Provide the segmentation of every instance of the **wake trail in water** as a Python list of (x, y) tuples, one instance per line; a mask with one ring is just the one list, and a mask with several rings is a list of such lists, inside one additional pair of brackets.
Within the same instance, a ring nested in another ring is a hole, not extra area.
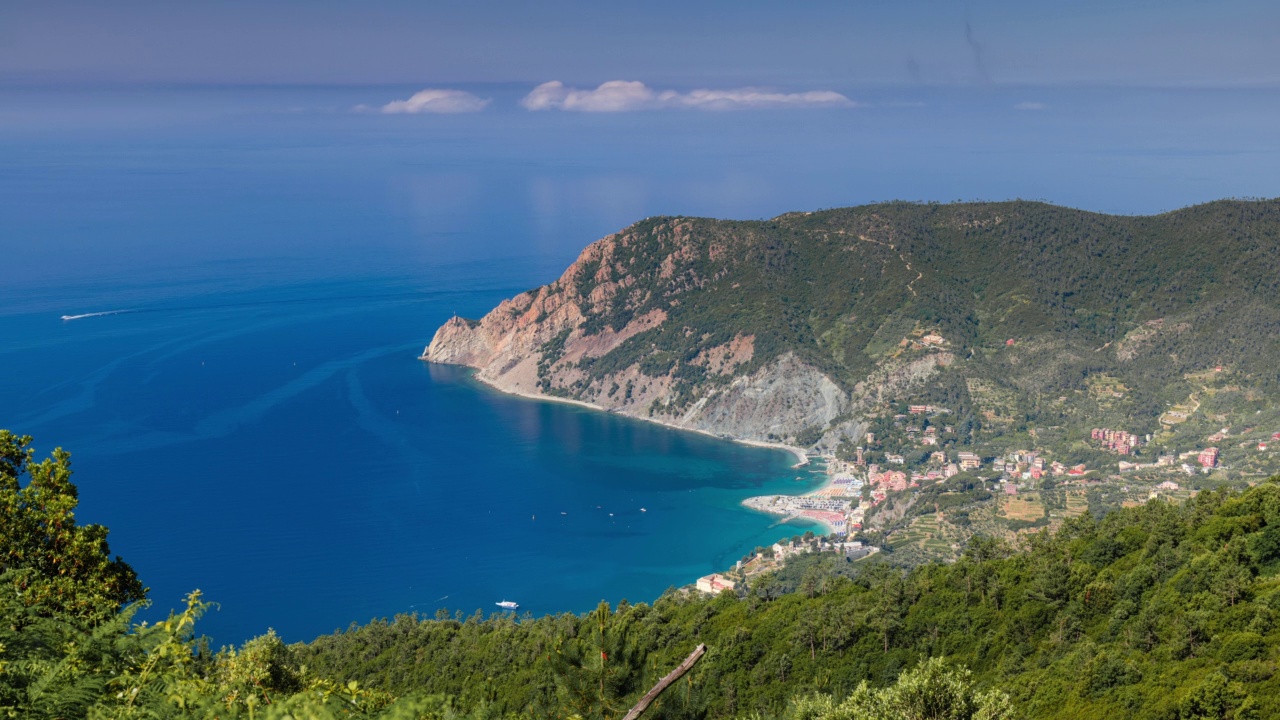
[(61, 321), (70, 321), (88, 318), (124, 314), (139, 312), (137, 310), (127, 309), (114, 310), (81, 314), (69, 315), (61, 315)]
[[(309, 305), (327, 302), (341, 302), (371, 300), (384, 301), (404, 301), (425, 300), (473, 291), (451, 289), (445, 290), (363, 294), (329, 295), (236, 302), (195, 305), (165, 306), (137, 309), (126, 309), (60, 316), (62, 321), (69, 321), (97, 317), (124, 314), (144, 314), (177, 313), (235, 309), (246, 309), (276, 306)], [(522, 291), (514, 288), (497, 289), (497, 294), (513, 295)]]

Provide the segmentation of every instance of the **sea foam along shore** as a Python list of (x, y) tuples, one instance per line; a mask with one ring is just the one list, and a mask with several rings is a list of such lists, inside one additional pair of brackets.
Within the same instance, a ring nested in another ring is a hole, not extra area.
[[(502, 388), (483, 378), (472, 368), (470, 376), (485, 385), (499, 392), (528, 399), (557, 402), (575, 405), (598, 411), (620, 415), (633, 419), (647, 422), (678, 430), (697, 433), (712, 437), (729, 440), (742, 444), (751, 446), (784, 450), (791, 453), (797, 460), (793, 468), (798, 468), (809, 464), (810, 460), (804, 449), (780, 443), (738, 438), (714, 433), (706, 430), (685, 427), (666, 421), (649, 417), (643, 417), (622, 413), (588, 402), (567, 398), (524, 392)], [(425, 362), (430, 362), (424, 353), (419, 359)]]

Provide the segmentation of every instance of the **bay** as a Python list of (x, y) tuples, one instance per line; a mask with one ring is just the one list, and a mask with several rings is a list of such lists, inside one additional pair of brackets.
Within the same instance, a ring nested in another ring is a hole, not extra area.
[[(737, 503), (750, 494), (804, 491), (815, 477), (792, 469), (792, 456), (566, 405), (505, 396), (481, 385), (461, 369), (427, 365), (416, 359), (436, 327), (455, 313), (477, 318), (504, 298), (554, 279), (587, 243), (649, 215), (676, 214), (745, 218), (882, 200), (1035, 197), (1108, 212), (1149, 212), (1231, 195), (1280, 194), (1275, 177), (1274, 92), (1060, 88), (840, 88), (860, 103), (848, 110), (804, 112), (578, 114), (525, 112), (516, 103), (528, 86), (471, 87), (494, 104), (478, 116), (386, 116), (353, 110), (407, 96), (419, 88), (6, 88), (0, 94), (0, 426), (33, 436), (42, 455), (58, 444), (72, 451), (81, 498), (78, 520), (109, 526), (111, 547), (137, 569), (155, 603), (154, 618), (197, 587), (220, 606), (200, 626), (219, 643), (238, 642), (273, 627), (291, 642), (394, 613), (489, 610), (505, 598), (536, 614), (588, 610), (601, 600), (651, 601), (667, 588), (729, 565), (756, 546), (806, 530), (745, 511)], [(1013, 109), (1028, 98), (1046, 106), (1043, 113)]]

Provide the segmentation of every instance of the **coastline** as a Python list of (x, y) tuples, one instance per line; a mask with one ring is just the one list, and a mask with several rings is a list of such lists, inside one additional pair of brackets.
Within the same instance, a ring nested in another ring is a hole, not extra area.
[[(792, 454), (796, 459), (793, 469), (803, 467), (809, 464), (810, 460), (804, 449), (780, 443), (732, 437), (701, 429), (682, 426), (668, 421), (625, 413), (589, 402), (569, 398), (512, 390), (500, 387), (486, 379), (481, 377), (478, 370), (472, 368), (471, 377), (490, 388), (505, 394), (532, 400), (549, 401), (575, 405), (585, 408), (618, 415), (682, 431), (691, 432), (750, 446), (783, 450)], [(430, 362), (424, 354), (418, 357), (419, 361)]]
[(782, 516), (781, 522), (785, 523), (797, 519), (816, 524), (825, 529), (828, 535), (836, 533), (837, 529), (830, 523), (820, 518), (806, 516), (791, 509), (774, 509), (765, 505), (766, 502), (770, 504), (775, 503), (777, 498), (807, 498), (820, 496), (834, 484), (834, 475), (827, 472), (823, 481), (819, 486), (799, 495), (772, 495), (756, 496), (742, 500), (741, 505), (755, 511), (772, 516)]
[[(444, 363), (470, 369), (469, 376), (496, 392), (535, 401), (549, 401), (563, 403), (601, 412), (612, 413), (682, 431), (692, 432), (753, 447), (782, 450), (790, 453), (797, 461), (790, 469), (796, 470), (811, 465), (811, 460), (805, 450), (782, 443), (732, 437), (701, 429), (684, 427), (668, 421), (624, 413), (592, 403), (575, 399), (507, 389), (499, 386), (480, 376), (479, 369), (453, 363)], [(835, 477), (828, 468), (824, 468), (824, 477), (819, 485), (800, 494), (755, 496), (740, 501), (739, 506), (760, 514), (779, 518), (772, 527), (781, 524), (794, 524), (798, 520), (809, 526), (815, 526), (821, 535), (834, 535), (840, 533), (833, 523), (823, 518), (805, 514), (800, 510), (791, 507), (783, 508), (772, 507), (782, 497), (793, 501), (820, 496), (835, 484)], [(424, 362), (430, 362), (425, 353), (417, 358)]]

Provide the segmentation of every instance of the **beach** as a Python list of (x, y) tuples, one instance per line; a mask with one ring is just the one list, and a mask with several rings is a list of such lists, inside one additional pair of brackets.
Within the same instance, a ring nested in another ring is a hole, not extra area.
[[(626, 413), (589, 402), (574, 399), (503, 388), (480, 376), (479, 372), (472, 369), (471, 377), (490, 388), (502, 393), (533, 400), (542, 400), (563, 403), (614, 414), (675, 429), (723, 439), (750, 446), (783, 450), (792, 454), (797, 461), (793, 468), (803, 467), (810, 463), (810, 458), (804, 449), (782, 443), (733, 437), (715, 433), (707, 430), (683, 426), (669, 421)], [(424, 354), (418, 357), (425, 362), (430, 362)]]
[(840, 500), (831, 496), (831, 492), (834, 487), (834, 476), (824, 472), (825, 478), (821, 486), (799, 495), (785, 495), (781, 494), (757, 496), (742, 500), (742, 505), (753, 510), (771, 515), (782, 516), (784, 522), (795, 520), (802, 520), (816, 523), (825, 528), (827, 534), (844, 534), (847, 526), (845, 516), (852, 505), (846, 500)]

